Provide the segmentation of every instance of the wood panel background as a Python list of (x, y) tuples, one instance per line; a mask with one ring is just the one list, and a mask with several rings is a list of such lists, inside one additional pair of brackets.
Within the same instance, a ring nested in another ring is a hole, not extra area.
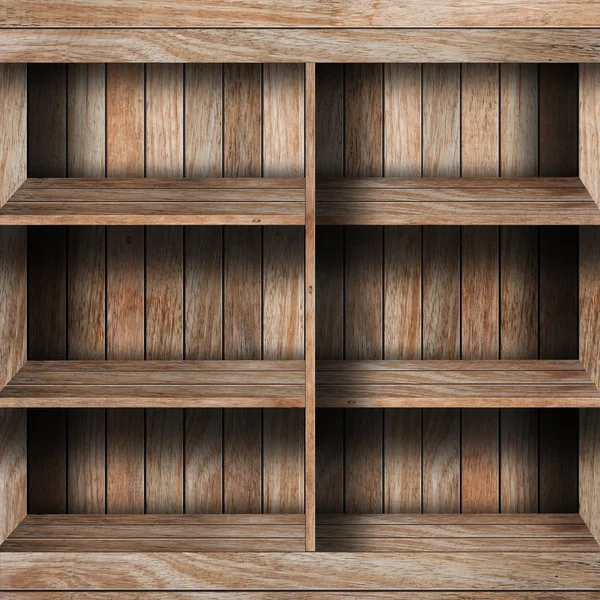
[[(304, 229), (296, 227), (30, 227), (29, 232), (28, 356), (32, 359), (302, 359), (304, 354)], [(28, 176), (33, 177), (279, 177), (304, 175), (304, 65), (88, 65), (30, 65), (28, 73)], [(29, 449), (28, 512), (73, 513), (296, 513), (304, 511), (304, 411), (292, 409), (110, 409), (70, 410), (29, 410), (28, 427)]]
[[(578, 229), (573, 227), (363, 227), (320, 227), (317, 231), (317, 359), (578, 359)], [(510, 65), (364, 64), (360, 65), (317, 65), (317, 177), (411, 176), (415, 177), (578, 176), (578, 65)], [(578, 416), (576, 410), (462, 409), (321, 409), (317, 411), (317, 512), (415, 513), (498, 512), (578, 512)]]

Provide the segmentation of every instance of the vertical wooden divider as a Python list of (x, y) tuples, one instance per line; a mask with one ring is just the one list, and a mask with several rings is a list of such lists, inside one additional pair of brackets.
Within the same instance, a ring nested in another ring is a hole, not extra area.
[[(182, 359), (184, 355), (183, 324), (183, 228), (179, 226), (146, 227), (146, 358), (160, 360)], [(146, 176), (151, 177), (183, 177), (183, 65), (147, 65), (146, 88)], [(146, 511), (153, 513), (182, 513), (184, 508), (183, 483), (183, 409), (146, 409)]]
[[(28, 235), (28, 291), (27, 296), (28, 360), (66, 360), (66, 227), (60, 226), (35, 227), (35, 235)], [(27, 149), (29, 177), (66, 177), (66, 113), (66, 65), (28, 65), (28, 108)], [(63, 409), (29, 409), (28, 414), (28, 513), (64, 513), (67, 509), (67, 476), (66, 431), (67, 411)]]
[(308, 62), (305, 66), (305, 120), (304, 124), (305, 138), (305, 182), (306, 186), (305, 209), (305, 363), (306, 370), (305, 407), (305, 494), (306, 551), (315, 551), (316, 519), (316, 416), (315, 379), (316, 357), (316, 275), (315, 271), (316, 261), (316, 206), (315, 201), (316, 189), (315, 123), (316, 115), (316, 65)]
[[(107, 360), (143, 360), (145, 349), (144, 319), (145, 315), (144, 227), (132, 226), (107, 227), (107, 291)], [(107, 105), (106, 109), (107, 151), (107, 177), (144, 177), (144, 65), (112, 64), (107, 66)], [(144, 409), (107, 409), (107, 513), (145, 513), (144, 473), (144, 447), (145, 425)]]

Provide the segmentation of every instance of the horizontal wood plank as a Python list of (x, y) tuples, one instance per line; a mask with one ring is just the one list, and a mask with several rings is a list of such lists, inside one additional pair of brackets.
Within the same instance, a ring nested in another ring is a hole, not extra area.
[(599, 406), (600, 393), (578, 361), (326, 361), (317, 365), (317, 405), (321, 407), (461, 407), (467, 405), (472, 408), (491, 407), (524, 407)]
[(212, 553), (126, 553), (6, 552), (1, 554), (0, 588), (6, 590), (48, 589), (65, 590), (249, 590), (345, 590), (350, 591), (373, 590), (499, 590), (565, 590), (600, 591), (600, 554), (596, 552), (550, 553), (534, 552), (446, 553)]
[(328, 180), (317, 191), (318, 222), (324, 225), (419, 225), (505, 225), (600, 224), (600, 210), (578, 178), (542, 179), (531, 184), (532, 178), (483, 179), (449, 178), (438, 180), (417, 178), (380, 179)]
[[(12, 28), (0, 30), (0, 62), (142, 62), (180, 63), (185, 62), (322, 62), (342, 63), (365, 62), (485, 62), (597, 62), (600, 42), (600, 31), (590, 26), (576, 29), (562, 28), (535, 28), (532, 22), (524, 29), (496, 28), (487, 20), (482, 29), (392, 29), (389, 22), (379, 29), (352, 28), (344, 9), (344, 29), (320, 28), (260, 29), (253, 28), (216, 29), (127, 29), (109, 28), (103, 18), (102, 28), (85, 30)], [(175, 15), (180, 14), (185, 20), (184, 27), (191, 27), (187, 11), (169, 11), (169, 28)], [(287, 17), (292, 13), (287, 3), (284, 10)], [(47, 14), (45, 6), (35, 14)], [(145, 14), (136, 6), (136, 16)], [(311, 26), (316, 24), (311, 12)], [(111, 14), (122, 14), (120, 8)], [(264, 14), (271, 15), (270, 7)], [(421, 13), (420, 8), (412, 13)]]
[(164, 179), (145, 180), (141, 179), (76, 179), (42, 180), (26, 181), (0, 211), (0, 224), (25, 225), (45, 224), (88, 225), (128, 225), (177, 224), (182, 225), (207, 224), (255, 224), (272, 225), (277, 224), (300, 225), (304, 223), (304, 187), (302, 179), (278, 180), (251, 178), (246, 184), (244, 179), (208, 180)]
[(305, 405), (303, 361), (281, 361), (283, 369), (279, 370), (275, 361), (232, 361), (48, 361), (27, 364), (0, 393), (0, 406), (33, 407), (49, 407), (59, 405), (65, 407), (146, 407), (150, 406), (191, 407), (261, 407), (300, 408)]

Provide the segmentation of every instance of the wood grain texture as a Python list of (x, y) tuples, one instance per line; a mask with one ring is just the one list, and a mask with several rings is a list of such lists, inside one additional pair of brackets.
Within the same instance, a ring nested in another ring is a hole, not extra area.
[(8, 200), (27, 176), (27, 65), (3, 65), (0, 71), (0, 103), (3, 107), (0, 119), (0, 134), (3, 140), (2, 146), (0, 150), (0, 207)]
[(304, 355), (305, 359), (305, 413), (304, 426), (305, 430), (304, 443), (305, 478), (304, 482), (305, 498), (305, 551), (315, 551), (316, 523), (316, 347), (316, 206), (315, 200), (316, 189), (316, 64), (306, 64), (305, 69), (305, 154), (304, 159), (306, 184), (305, 211), (305, 287), (304, 291), (305, 305), (304, 323), (305, 327)]
[(223, 66), (219, 64), (187, 64), (185, 70), (185, 172), (188, 177), (222, 177), (223, 125)]
[(26, 360), (27, 350), (27, 230), (21, 227), (14, 228), (0, 227), (0, 287), (3, 291), (0, 301), (0, 388), (4, 387), (20, 369)]
[[(76, 561), (77, 553), (28, 553), (8, 552), (2, 554), (0, 585), (5, 590), (20, 589), (95, 590), (102, 589), (137, 590), (160, 587), (164, 590), (234, 589), (245, 590), (264, 590), (268, 585), (283, 590), (305, 589), (318, 590), (326, 578), (328, 590), (395, 590), (399, 587), (406, 590), (445, 589), (451, 584), (458, 590), (540, 590), (548, 587), (548, 578), (551, 573), (553, 591), (565, 590), (598, 591), (598, 552), (562, 554), (551, 553), (432, 553), (425, 555), (421, 553), (351, 553), (206, 553), (88, 553), (84, 560)], [(231, 565), (231, 569), (224, 571), (223, 564)]]
[(600, 263), (600, 233), (595, 227), (581, 227), (579, 234), (579, 352), (582, 364), (590, 375), (596, 386), (600, 386), (600, 362), (598, 358), (600, 350), (600, 339), (599, 335), (600, 329), (600, 279), (598, 270)]
[(597, 541), (600, 536), (600, 504), (598, 500), (598, 483), (600, 476), (600, 464), (598, 460), (600, 433), (600, 422), (598, 410), (580, 410), (579, 417), (579, 436), (580, 441), (579, 450), (579, 508), (581, 516)]
[(600, 68), (596, 65), (581, 65), (579, 72), (579, 170), (581, 179), (596, 203), (600, 203), (600, 180), (597, 173), (596, 166), (600, 157), (598, 150), (599, 145), (600, 103), (599, 87), (600, 83)]
[(600, 34), (596, 28), (534, 28), (512, 29), (506, 27), (469, 29), (420, 29), (390, 28), (370, 29), (348, 28), (346, 23), (343, 28), (317, 28), (263, 29), (250, 28), (204, 29), (124, 29), (102, 28), (86, 30), (85, 35), (68, 29), (45, 29), (5, 28), (1, 30), (0, 58), (1, 62), (94, 62), (109, 63), (132, 62), (196, 63), (203, 62), (220, 63), (303, 62), (345, 63), (368, 62), (376, 63), (441, 62), (493, 62), (516, 63), (557, 62), (593, 63), (597, 61), (597, 50)]
[(384, 71), (383, 124), (384, 136), (383, 143), (384, 149), (383, 170), (386, 177), (418, 177), (421, 173), (421, 66), (404, 64), (384, 64)]
[(15, 409), (1, 409), (0, 414), (0, 438), (2, 442), (0, 449), (0, 471), (2, 475), (0, 482), (0, 544), (4, 541), (27, 513), (27, 416), (26, 411)]
[(542, 0), (531, 3), (520, 0), (488, 5), (482, 8), (475, 0), (469, 0), (459, 5), (450, 0), (439, 2), (410, 0), (400, 5), (379, 5), (370, 0), (361, 0), (342, 10), (337, 5), (325, 6), (315, 0), (287, 5), (280, 0), (268, 4), (246, 2), (238, 5), (230, 0), (224, 4), (209, 0), (181, 7), (171, 0), (161, 3), (147, 2), (142, 13), (132, 0), (123, 3), (118, 12), (107, 0), (97, 0), (85, 7), (75, 0), (65, 4), (53, 0), (43, 4), (44, 12), (40, 11), (40, 0), (26, 0), (18, 3), (11, 1), (7, 3), (7, 12), (0, 22), (3, 27), (228, 27), (352, 27), (409, 27), (418, 28), (441, 27), (594, 27), (600, 25), (600, 9), (582, 0), (574, 2)]

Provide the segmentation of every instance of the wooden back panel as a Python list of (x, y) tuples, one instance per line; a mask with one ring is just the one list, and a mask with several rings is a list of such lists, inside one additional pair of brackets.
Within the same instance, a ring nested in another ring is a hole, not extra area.
[[(29, 359), (243, 359), (304, 358), (304, 235), (301, 227), (32, 227), (29, 231)], [(40, 65), (29, 67), (29, 176), (149, 177), (304, 176), (304, 72), (303, 65)], [(195, 410), (167, 409), (137, 410), (50, 410), (29, 413), (29, 512), (172, 512), (302, 512), (304, 508), (304, 416), (301, 410)]]
[[(317, 359), (415, 359), (578, 358), (577, 227), (356, 227), (319, 227), (317, 233)], [(317, 69), (317, 176), (572, 176), (577, 176), (577, 65), (405, 65), (319, 65)], [(317, 415), (317, 512), (577, 512), (577, 410), (439, 410), (321, 409)]]

